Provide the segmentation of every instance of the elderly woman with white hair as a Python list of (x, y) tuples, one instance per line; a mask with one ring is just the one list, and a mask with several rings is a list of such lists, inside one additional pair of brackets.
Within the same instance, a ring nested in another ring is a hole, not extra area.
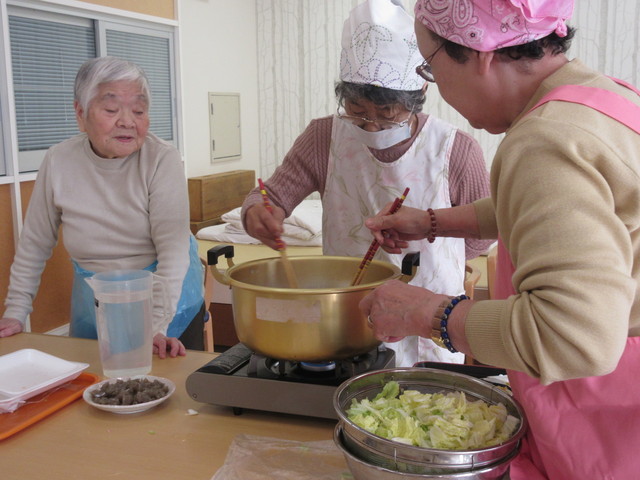
[(145, 269), (167, 279), (170, 311), (175, 315), (168, 320), (162, 315), (161, 298), (154, 299), (154, 351), (160, 357), (185, 355), (185, 348), (202, 349), (204, 309), (202, 286), (203, 273), (195, 241), (189, 231), (187, 187), (180, 155), (176, 148), (149, 132), (150, 88), (144, 72), (136, 64), (114, 57), (98, 57), (85, 62), (76, 75), (74, 107), (80, 134), (51, 147), (48, 151), (39, 172), (12, 267), (5, 312), (0, 322), (0, 338), (21, 332), (30, 313), (44, 267), (58, 239), (58, 228), (63, 227), (65, 248), (71, 256), (74, 269), (70, 331), (72, 337), (97, 338), (93, 292), (84, 280), (96, 272), (124, 269)]

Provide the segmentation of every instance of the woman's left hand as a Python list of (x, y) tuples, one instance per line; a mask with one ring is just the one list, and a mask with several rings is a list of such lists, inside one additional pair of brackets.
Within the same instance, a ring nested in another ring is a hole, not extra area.
[(431, 320), (437, 307), (447, 296), (435, 293), (423, 288), (410, 285), (398, 280), (391, 280), (377, 288), (360, 302), (360, 309), (369, 319), (369, 323), (374, 332), (376, 338), (386, 342), (399, 340), (406, 336), (416, 335), (428, 338), (431, 336)]
[(168, 353), (170, 357), (185, 356), (186, 354), (186, 349), (179, 339), (174, 337), (168, 337), (160, 333), (159, 333), (154, 336), (153, 343), (153, 353), (158, 355), (158, 357), (162, 359), (166, 358)]

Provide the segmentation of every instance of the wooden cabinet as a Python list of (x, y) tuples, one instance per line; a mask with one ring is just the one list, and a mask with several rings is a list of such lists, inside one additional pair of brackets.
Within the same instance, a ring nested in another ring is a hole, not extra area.
[(255, 185), (255, 172), (251, 170), (235, 170), (229, 172), (189, 178), (188, 185), (191, 221), (198, 222), (214, 219), (242, 204), (247, 194)]
[(246, 196), (255, 186), (255, 172), (251, 170), (236, 170), (227, 172), (198, 177), (188, 178), (188, 184), (190, 211), (190, 223), (192, 234), (203, 228), (220, 223), (220, 216), (242, 204)]

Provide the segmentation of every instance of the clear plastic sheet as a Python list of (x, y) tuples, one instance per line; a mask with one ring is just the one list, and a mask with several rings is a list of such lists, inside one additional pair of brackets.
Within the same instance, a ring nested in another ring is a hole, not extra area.
[(302, 442), (242, 434), (235, 437), (229, 449), (224, 465), (217, 471), (211, 480), (352, 480), (353, 478), (347, 466), (343, 455), (334, 444), (332, 440), (326, 441)]

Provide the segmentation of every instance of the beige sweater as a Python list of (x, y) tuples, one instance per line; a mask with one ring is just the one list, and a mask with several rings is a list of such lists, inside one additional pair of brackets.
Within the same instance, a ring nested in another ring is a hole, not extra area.
[[(126, 158), (104, 159), (94, 154), (84, 133), (50, 148), (40, 169), (11, 271), (11, 277), (4, 316), (24, 321), (32, 309), (32, 301), (37, 291), (42, 271), (58, 239), (58, 226), (62, 227), (65, 248), (73, 259), (84, 269), (96, 272), (119, 269), (143, 269), (158, 260), (157, 274), (169, 279), (170, 310), (174, 314), (189, 263), (189, 219), (187, 187), (180, 155), (176, 148), (149, 133), (140, 151)], [(155, 319), (156, 331), (166, 332), (168, 322), (162, 324), (160, 316)], [(154, 311), (161, 312), (161, 300), (156, 298)]]
[[(515, 269), (513, 281), (517, 294), (504, 301), (482, 301), (475, 304), (467, 316), (466, 330), (473, 356), (482, 362), (525, 372), (546, 384), (559, 380), (607, 374), (615, 368), (629, 336), (640, 336), (640, 136), (618, 122), (586, 106), (560, 101), (545, 104), (528, 115), (517, 118), (497, 151), (491, 170), (491, 198), (476, 202), (483, 238), (496, 238), (498, 231), (510, 253)], [(565, 84), (592, 86), (614, 90), (640, 106), (640, 97), (574, 60), (546, 79), (525, 108), (524, 113), (554, 87)]]

